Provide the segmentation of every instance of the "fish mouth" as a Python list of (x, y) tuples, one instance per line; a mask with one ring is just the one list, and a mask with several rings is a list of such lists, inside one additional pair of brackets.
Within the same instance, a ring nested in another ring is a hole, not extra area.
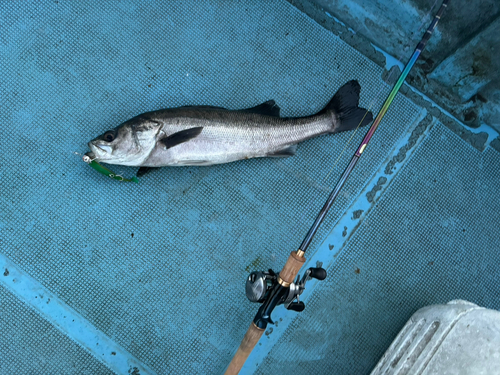
[(88, 142), (88, 146), (95, 155), (97, 159), (108, 154), (111, 154), (112, 150), (112, 147), (108, 145), (104, 145), (102, 144), (98, 145), (92, 142)]

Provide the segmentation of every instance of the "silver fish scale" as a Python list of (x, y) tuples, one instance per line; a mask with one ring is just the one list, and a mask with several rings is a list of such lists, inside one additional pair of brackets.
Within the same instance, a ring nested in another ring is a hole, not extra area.
[(222, 163), (255, 157), (271, 156), (273, 154), (305, 140), (334, 131), (334, 117), (330, 114), (325, 114), (303, 118), (293, 118), (289, 119), (242, 112), (204, 109), (194, 109), (161, 110), (151, 116), (155, 120), (163, 123), (162, 132), (165, 137), (183, 130), (195, 127), (203, 127), (202, 132), (197, 137), (169, 149), (159, 142), (143, 166), (188, 165), (206, 165)]

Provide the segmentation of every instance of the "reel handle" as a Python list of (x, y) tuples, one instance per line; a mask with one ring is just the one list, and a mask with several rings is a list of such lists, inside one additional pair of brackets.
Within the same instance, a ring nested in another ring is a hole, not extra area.
[(321, 281), (325, 279), (327, 277), (327, 273), (325, 269), (321, 268), (311, 268), (313, 267), (309, 268), (310, 273), (309, 276), (316, 279)]
[(285, 307), (289, 310), (291, 310), (297, 312), (301, 312), (305, 309), (305, 305), (304, 302), (300, 301), (298, 302), (293, 302), (287, 307)]

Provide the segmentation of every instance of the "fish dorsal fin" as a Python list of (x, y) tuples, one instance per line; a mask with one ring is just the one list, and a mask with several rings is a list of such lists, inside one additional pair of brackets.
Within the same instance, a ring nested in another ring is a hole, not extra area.
[(171, 148), (178, 145), (188, 141), (196, 137), (200, 134), (204, 127), (193, 127), (195, 128), (186, 129), (172, 134), (160, 140), (161, 143), (166, 146), (167, 149)]
[[(240, 110), (235, 110), (237, 111), (265, 115), (267, 116), (280, 117), (280, 108), (276, 104), (274, 100), (270, 100), (251, 108)], [(226, 108), (214, 106), (184, 106), (179, 108), (188, 109), (195, 109), (214, 110), (231, 111)]]
[(277, 106), (274, 100), (270, 100), (254, 107), (243, 110), (245, 112), (254, 113), (268, 116), (279, 117), (280, 115), (280, 109), (278, 105)]
[[(273, 99), (265, 102), (254, 107), (241, 110), (235, 110), (241, 112), (253, 113), (263, 115), (276, 117), (280, 117), (280, 109)], [(233, 111), (226, 109), (228, 108), (213, 106), (183, 106), (178, 108), (187, 109), (195, 109), (212, 110)]]
[(201, 109), (218, 110), (222, 110), (226, 111), (228, 110), (227, 108), (215, 106), (204, 105), (202, 106), (183, 106), (178, 108), (187, 109)]

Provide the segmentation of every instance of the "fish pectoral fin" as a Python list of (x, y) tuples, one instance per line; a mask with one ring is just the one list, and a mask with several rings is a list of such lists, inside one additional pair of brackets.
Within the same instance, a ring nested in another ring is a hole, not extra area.
[(170, 135), (160, 140), (161, 143), (168, 149), (183, 143), (195, 138), (200, 134), (204, 127), (195, 127), (189, 129), (183, 130)]
[(280, 109), (278, 105), (277, 106), (274, 100), (270, 100), (254, 107), (243, 110), (245, 112), (253, 113), (270, 116), (276, 117), (280, 117)]
[(296, 152), (297, 148), (297, 144), (290, 146), (277, 151), (266, 155), (268, 157), (275, 157), (279, 158), (286, 157), (294, 156)]
[(141, 177), (151, 172), (152, 171), (158, 169), (154, 167), (140, 167), (137, 173), (136, 174), (137, 177)]

